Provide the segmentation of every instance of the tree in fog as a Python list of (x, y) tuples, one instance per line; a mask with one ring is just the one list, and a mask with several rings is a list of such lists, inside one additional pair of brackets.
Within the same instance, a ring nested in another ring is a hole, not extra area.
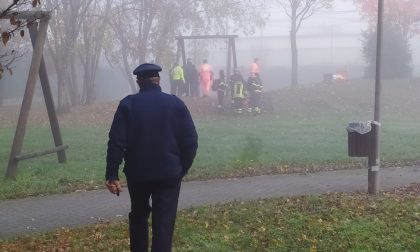
[[(411, 76), (412, 70), (411, 66), (412, 60), (412, 55), (407, 37), (403, 33), (400, 29), (386, 22), (384, 26), (382, 48), (382, 65), (383, 71), (381, 71), (382, 76), (386, 78), (402, 78)], [(377, 34), (376, 29), (364, 32), (362, 41), (363, 51), (363, 55), (367, 64), (366, 72), (365, 73), (367, 77), (374, 77), (376, 69), (376, 50)]]
[(0, 44), (0, 102), (0, 107), (2, 106), (6, 97), (4, 90), (6, 82), (2, 80), (2, 76), (5, 74), (13, 75), (14, 71), (15, 64), (28, 52), (29, 44), (27, 43), (13, 41), (7, 44), (7, 49), (1, 49), (4, 47)]
[[(198, 35), (211, 34), (226, 28), (227, 22), (233, 25), (232, 30), (236, 32), (243, 31), (251, 33), (254, 29), (263, 25), (264, 19), (260, 1), (251, 1), (217, 0), (213, 1), (197, 0), (175, 0), (171, 1), (153, 0), (142, 0), (130, 2), (119, 0), (116, 4), (120, 6), (112, 21), (112, 26), (114, 30), (113, 42), (106, 51), (107, 59), (114, 65), (120, 65), (133, 93), (137, 90), (132, 74), (133, 66), (149, 61), (167, 64), (174, 60), (173, 54), (175, 47), (174, 37), (181, 34), (186, 35)], [(198, 34), (192, 34), (192, 31), (202, 31)]]
[(81, 102), (85, 104), (90, 104), (94, 102), (96, 97), (95, 91), (95, 81), (98, 68), (99, 60), (102, 54), (106, 30), (109, 26), (107, 21), (112, 18), (111, 15), (112, 0), (94, 0), (90, 6), (82, 23), (82, 28), (80, 42), (78, 48), (78, 53), (81, 63), (82, 61), (83, 80)]
[[(22, 30), (28, 23), (17, 19), (11, 14), (15, 12), (20, 8), (24, 7), (28, 4), (28, 0), (17, 0), (6, 3), (0, 3), (0, 32), (1, 36), (0, 55), (0, 80), (4, 74), (7, 70), (11, 75), (12, 71), (12, 65), (21, 55), (17, 54), (16, 47), (17, 46), (13, 45), (6, 47), (8, 43), (15, 34), (18, 33), (22, 36), (24, 35), (24, 31)], [(4, 84), (0, 82), (0, 90), (1, 92)], [(2, 101), (0, 97), (0, 105)], [(6, 24), (10, 22), (10, 25)], [(37, 2), (34, 4), (38, 4)]]
[[(392, 25), (393, 28), (400, 30), (401, 33), (409, 38), (417, 34), (420, 34), (420, 0), (388, 0), (384, 2), (384, 15), (386, 18), (388, 25)], [(377, 26), (378, 4), (378, 0), (352, 0), (358, 8), (359, 8), (363, 18), (368, 21), (370, 28)]]
[[(411, 72), (412, 53), (410, 48), (409, 39), (415, 35), (420, 33), (420, 0), (388, 0), (384, 2), (384, 15), (386, 18), (386, 23), (384, 24), (383, 41), (383, 48), (382, 52), (383, 58), (383, 68), (382, 75), (387, 78), (406, 77), (410, 76)], [(367, 76), (373, 76), (375, 69), (376, 53), (376, 31), (378, 11), (378, 0), (353, 0), (360, 10), (363, 18), (368, 21), (369, 26), (363, 35), (363, 54), (368, 65), (366, 71)]]
[(49, 23), (50, 30), (47, 42), (48, 53), (51, 55), (53, 65), (57, 78), (57, 112), (66, 112), (70, 111), (70, 107), (81, 103), (80, 87), (78, 86), (77, 61), (77, 41), (81, 31), (83, 22), (93, 0), (79, 0), (65, 1), (45, 0), (47, 10), (52, 10), (52, 17)]
[(14, 64), (24, 55), (26, 45), (25, 45), (19, 40), (12, 40), (16, 33), (23, 37), (25, 33), (24, 29), (32, 20), (17, 20), (14, 15), (10, 14), (20, 11), (28, 10), (29, 8), (38, 6), (40, 3), (39, 1), (19, 0), (14, 0), (7, 3), (5, 2), (0, 3), (0, 31), (1, 37), (0, 48), (0, 106), (3, 106), (4, 94), (4, 83), (1, 79), (6, 72), (12, 75)]
[(298, 59), (297, 38), (297, 34), (302, 24), (305, 20), (309, 18), (313, 15), (318, 11), (324, 8), (330, 8), (333, 0), (276, 0), (284, 10), (285, 14), (290, 18), (291, 24), (290, 34), (291, 52), (292, 59), (291, 82), (291, 87), (298, 87)]
[[(9, 3), (0, 3), (0, 27), (1, 41), (4, 46), (8, 43), (15, 34), (20, 34), (21, 37), (23, 37), (24, 33), (23, 29), (33, 20), (18, 20), (15, 15), (19, 11), (27, 11), (29, 7), (29, 0), (14, 0)], [(32, 7), (36, 7), (40, 4), (40, 0), (32, 1)], [(1, 47), (2, 52), (8, 50), (2, 47)], [(5, 23), (5, 21), (10, 23), (9, 27)]]
[[(95, 99), (95, 80), (98, 67), (99, 58), (101, 57), (106, 30), (109, 24), (107, 20), (111, 19), (111, 0), (80, 0), (64, 1), (44, 0), (42, 2), (45, 9), (50, 10), (52, 16), (49, 23), (49, 31), (47, 39), (47, 48), (46, 52), (51, 60), (53, 68), (57, 77), (57, 111), (64, 112), (70, 111), (70, 106), (77, 105), (83, 103), (92, 103)], [(33, 7), (39, 5), (39, 0), (22, 0), (20, 1), (13, 1), (12, 8), (7, 8), (7, 13), (16, 10), (18, 6), (31, 3)]]

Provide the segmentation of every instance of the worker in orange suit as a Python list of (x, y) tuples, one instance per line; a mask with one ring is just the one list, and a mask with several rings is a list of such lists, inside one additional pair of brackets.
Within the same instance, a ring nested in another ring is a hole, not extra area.
[(258, 62), (258, 58), (254, 58), (254, 60), (252, 64), (251, 65), (251, 77), (256, 77), (257, 75), (260, 76), (260, 68)]
[(205, 98), (206, 97), (209, 95), (211, 86), (212, 85), (213, 73), (212, 68), (209, 63), (208, 65), (207, 59), (205, 59), (200, 67), (200, 71), (199, 73), (200, 77), (200, 81), (202, 90), (202, 94)]

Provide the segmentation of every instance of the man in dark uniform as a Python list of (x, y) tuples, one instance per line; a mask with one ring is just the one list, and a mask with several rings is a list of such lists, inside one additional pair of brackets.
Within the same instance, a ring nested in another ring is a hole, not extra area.
[(217, 108), (219, 112), (223, 111), (224, 107), (224, 98), (226, 90), (228, 86), (226, 82), (226, 78), (225, 75), (224, 70), (220, 70), (219, 73), (219, 78), (215, 80), (212, 86), (213, 91), (215, 91), (217, 92), (218, 102)]
[(258, 73), (253, 73), (249, 78), (247, 82), (247, 87), (250, 97), (249, 96), (248, 112), (250, 113), (257, 114), (261, 114), (260, 102), (262, 90), (263, 86)]
[(192, 58), (188, 58), (187, 61), (186, 65), (184, 67), (185, 82), (186, 90), (186, 95), (195, 97), (199, 96), (199, 74), (195, 66), (192, 62)]
[[(184, 103), (175, 96), (161, 92), (159, 72), (163, 69), (155, 64), (142, 64), (134, 70), (140, 90), (138, 94), (130, 95), (121, 100), (115, 115), (109, 134), (106, 174), (106, 185), (111, 193), (119, 195), (121, 188), (119, 181), (118, 170), (123, 158), (125, 162), (123, 170), (126, 176), (131, 202), (131, 210), (129, 217), (130, 251), (148, 251), (148, 217), (152, 211), (152, 251), (167, 252), (171, 251), (181, 180), (191, 166), (197, 150), (197, 134), (190, 114)], [(149, 204), (151, 197), (152, 205)]]

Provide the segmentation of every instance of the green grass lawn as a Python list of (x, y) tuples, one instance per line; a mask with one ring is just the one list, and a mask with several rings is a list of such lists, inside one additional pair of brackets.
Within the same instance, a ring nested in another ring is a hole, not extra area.
[[(347, 153), (347, 136), (346, 127), (348, 122), (372, 119), (373, 88), (363, 81), (343, 86), (321, 86), (270, 92), (266, 99), (271, 101), (272, 110), (259, 117), (233, 117), (225, 115), (218, 115), (211, 109), (204, 114), (191, 106), (199, 135), (199, 147), (196, 159), (186, 179), (191, 180), (246, 176), (275, 173), (298, 172), (308, 172), (329, 169), (339, 169), (355, 167), (365, 167), (367, 162), (365, 158), (348, 158)], [(62, 124), (63, 142), (70, 147), (66, 151), (68, 163), (59, 165), (55, 154), (19, 162), (16, 181), (0, 179), (0, 199), (23, 197), (31, 195), (47, 194), (99, 188), (103, 187), (105, 168), (105, 158), (109, 123), (96, 123), (95, 119), (92, 124), (84, 124), (79, 122)], [(419, 85), (406, 82), (386, 82), (384, 86), (383, 113), (381, 120), (381, 166), (396, 166), (413, 164), (420, 160), (420, 110)], [(42, 125), (31, 123), (28, 128), (24, 141), (24, 153), (54, 146), (48, 124)], [(7, 165), (14, 133), (15, 124), (0, 124), (0, 172), (5, 172)], [(99, 118), (103, 110), (97, 110)]]
[[(187, 179), (208, 179), (220, 177), (244, 176), (277, 172), (310, 171), (325, 167), (339, 169), (345, 167), (360, 166), (366, 162), (364, 158), (348, 158), (347, 153), (347, 144), (346, 121), (327, 117), (302, 120), (284, 120), (266, 115), (260, 118), (237, 118), (207, 121), (196, 121), (199, 134), (199, 152)], [(71, 147), (66, 151), (68, 160), (67, 164), (59, 164), (55, 155), (51, 155), (19, 162), (17, 181), (5, 180), (0, 184), (0, 198), (24, 197), (30, 195), (44, 194), (96, 188), (103, 185), (107, 137), (108, 128), (81, 126), (62, 129), (64, 141)], [(420, 159), (420, 119), (383, 121), (381, 158), (389, 164), (398, 165), (402, 162), (414, 161)], [(49, 128), (29, 127), (25, 140), (24, 151), (28, 152), (53, 146)], [(0, 164), (7, 164), (13, 133), (12, 128), (3, 128), (0, 132)]]
[[(319, 196), (306, 196), (244, 202), (235, 202), (228, 204), (196, 208), (180, 211), (178, 215), (174, 239), (174, 251), (273, 251), (412, 251), (420, 251), (420, 183), (410, 187), (382, 194), (376, 197), (370, 197), (360, 193), (343, 194), (335, 193)], [(0, 241), (0, 251), (129, 251), (128, 228), (126, 222), (113, 224), (107, 223), (79, 229), (70, 230), (66, 229), (39, 235), (22, 237), (15, 239)]]

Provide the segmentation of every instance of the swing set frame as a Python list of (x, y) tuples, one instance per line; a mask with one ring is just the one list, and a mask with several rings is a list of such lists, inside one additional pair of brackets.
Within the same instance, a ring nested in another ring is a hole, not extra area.
[(232, 70), (232, 62), (233, 64), (233, 69), (237, 69), (237, 57), (235, 43), (235, 39), (238, 38), (238, 35), (194, 35), (192, 36), (176, 36), (175, 38), (177, 41), (177, 61), (179, 61), (179, 58), (182, 57), (182, 61), (183, 65), (186, 65), (185, 41), (185, 40), (206, 39), (223, 39), (228, 40), (227, 54), (227, 67), (226, 72), (229, 77)]
[[(24, 12), (14, 12), (4, 16), (2, 19), (9, 19), (13, 17), (17, 19), (27, 20), (31, 20), (26, 27), (28, 27), (33, 48), (32, 58), (20, 111), (10, 155), (6, 174), (6, 178), (16, 180), (17, 165), (19, 161), (41, 156), (52, 153), (56, 153), (58, 158), (59, 163), (66, 163), (66, 157), (65, 150), (69, 147), (63, 143), (50, 85), (43, 55), (43, 51), (47, 35), (48, 24), (50, 17), (50, 13), (46, 11), (28, 11)], [(47, 110), (52, 133), (55, 144), (55, 147), (50, 149), (28, 153), (22, 153), (23, 142), (26, 131), (29, 114), (33, 99), (37, 75), (39, 76)]]

